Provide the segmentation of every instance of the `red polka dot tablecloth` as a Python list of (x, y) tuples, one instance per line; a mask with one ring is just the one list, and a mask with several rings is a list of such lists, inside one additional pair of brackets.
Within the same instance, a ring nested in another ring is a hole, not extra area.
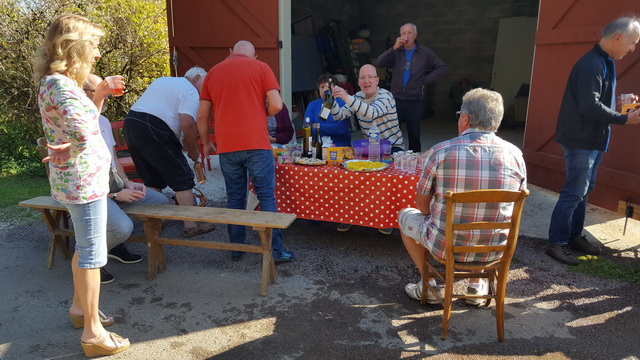
[(299, 218), (319, 220), (378, 228), (398, 227), (397, 220), (398, 213), (402, 208), (415, 206), (416, 185), (419, 179), (419, 173), (405, 173), (394, 169), (392, 165), (383, 171), (373, 172), (352, 172), (337, 166), (308, 166), (289, 164), (277, 164), (276, 169), (276, 198), (278, 206), (278, 212), (295, 214)]

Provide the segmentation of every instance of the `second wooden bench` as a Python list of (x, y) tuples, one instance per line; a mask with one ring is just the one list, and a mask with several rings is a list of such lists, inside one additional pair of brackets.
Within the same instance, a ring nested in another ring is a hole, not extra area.
[[(276, 278), (276, 270), (271, 248), (271, 237), (272, 229), (284, 229), (289, 227), (297, 216), (291, 214), (204, 207), (187, 207), (171, 205), (129, 204), (123, 206), (124, 212), (131, 216), (139, 217), (143, 222), (145, 236), (132, 236), (128, 241), (148, 242), (148, 276), (151, 281), (160, 273), (164, 272), (166, 268), (164, 256), (163, 245), (171, 245), (259, 253), (263, 256), (262, 267), (261, 295), (265, 296), (267, 292), (268, 281), (275, 284)], [(194, 221), (249, 226), (258, 232), (260, 239), (260, 245), (240, 244), (221, 242), (161, 237), (161, 223), (165, 220)], [(61, 249), (66, 259), (69, 255), (68, 244), (64, 237), (73, 235), (73, 230), (68, 228), (62, 219), (66, 218), (66, 208), (61, 204), (48, 196), (42, 196), (20, 202), (20, 206), (32, 208), (39, 210), (52, 235), (49, 247), (49, 267), (53, 266), (53, 259), (56, 248)]]

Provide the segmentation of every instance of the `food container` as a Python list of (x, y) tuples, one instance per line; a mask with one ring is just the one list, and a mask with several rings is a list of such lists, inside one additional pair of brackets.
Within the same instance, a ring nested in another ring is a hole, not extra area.
[(333, 165), (336, 166), (341, 164), (343, 160), (345, 151), (348, 147), (331, 147), (327, 148), (327, 155), (328, 155), (325, 159), (329, 165)]
[[(367, 139), (361, 139), (359, 140), (355, 140), (354, 143), (354, 148), (361, 148), (362, 150), (362, 156), (368, 156), (368, 152), (369, 140)], [(382, 139), (381, 141), (380, 139), (381, 149), (381, 154), (390, 153), (392, 145), (391, 145), (390, 141)]]

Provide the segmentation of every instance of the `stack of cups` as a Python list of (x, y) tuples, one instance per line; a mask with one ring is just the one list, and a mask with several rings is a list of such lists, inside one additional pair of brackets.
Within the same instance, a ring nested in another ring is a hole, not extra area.
[(404, 152), (403, 151), (399, 151), (392, 154), (394, 167), (396, 170), (403, 171), (402, 167), (403, 167), (404, 156)]
[(406, 169), (405, 171), (409, 173), (413, 173), (416, 171), (417, 161), (418, 160), (417, 155), (410, 150), (405, 154), (406, 158), (405, 163)]

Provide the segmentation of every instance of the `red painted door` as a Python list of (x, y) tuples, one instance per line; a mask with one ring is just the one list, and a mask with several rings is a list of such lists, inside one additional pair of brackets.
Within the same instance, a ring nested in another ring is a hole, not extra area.
[(258, 59), (269, 64), (278, 78), (279, 74), (278, 55), (279, 46), (278, 27), (278, 0), (166, 0), (167, 7), (169, 34), (169, 45), (173, 61), (172, 74), (182, 76), (186, 70), (195, 65), (201, 66), (207, 71), (213, 66), (226, 58), (229, 54), (229, 50), (238, 40), (248, 40), (255, 46)]
[[(598, 0), (541, 0), (540, 7), (529, 107), (523, 151), (528, 168), (529, 182), (559, 192), (564, 181), (564, 161), (559, 144), (554, 141), (556, 121), (567, 78), (574, 63), (599, 41), (600, 32), (605, 24), (617, 17), (629, 13), (640, 13), (640, 1), (630, 0), (603, 1)], [(610, 146), (599, 169), (596, 188), (588, 202), (616, 211), (619, 200), (625, 200), (629, 197), (636, 203), (640, 202), (640, 125), (613, 126), (611, 134)], [(640, 93), (640, 45), (636, 50), (617, 63), (617, 93)]]

